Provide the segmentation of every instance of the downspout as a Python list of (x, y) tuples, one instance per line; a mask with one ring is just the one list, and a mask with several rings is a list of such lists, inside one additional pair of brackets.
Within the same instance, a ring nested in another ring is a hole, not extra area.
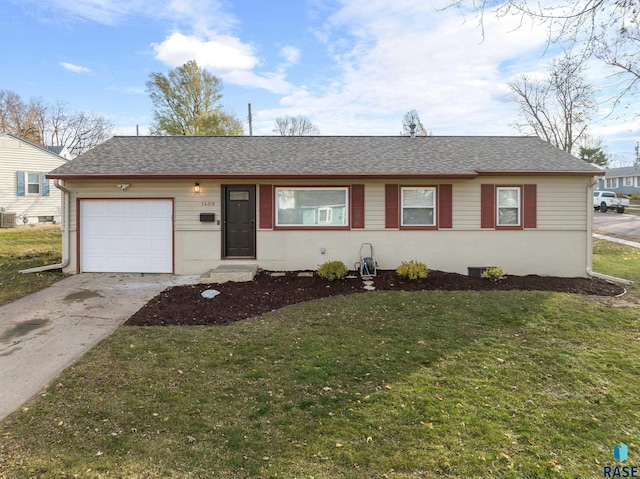
[(70, 231), (69, 226), (70, 198), (72, 192), (63, 186), (57, 178), (54, 182), (55, 187), (59, 189), (63, 192), (62, 230), (62, 255), (63, 253), (62, 263), (20, 270), (19, 273), (33, 273), (58, 269), (63, 269), (68, 266), (70, 261), (69, 250), (70, 243), (69, 238)]
[(587, 215), (587, 226), (588, 233), (587, 238), (586, 257), (587, 261), (586, 272), (589, 276), (615, 283), (618, 283), (628, 285), (633, 284), (633, 281), (628, 280), (600, 273), (594, 272), (592, 269), (592, 258), (593, 250), (592, 246), (593, 238), (593, 193), (592, 188), (597, 183), (597, 179), (593, 177), (591, 182), (586, 187), (587, 204), (589, 207), (589, 212)]

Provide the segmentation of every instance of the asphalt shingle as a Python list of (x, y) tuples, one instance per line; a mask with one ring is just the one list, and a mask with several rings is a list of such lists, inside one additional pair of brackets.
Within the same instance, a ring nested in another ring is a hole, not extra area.
[(220, 137), (116, 136), (55, 170), (48, 175), (53, 178), (122, 176), (254, 176), (395, 176), (464, 175), (475, 176), (478, 172), (521, 173), (546, 172), (588, 174), (598, 174), (602, 171), (536, 137), (453, 137), (447, 136), (411, 137), (349, 136), (334, 137), (326, 136), (292, 137), (273, 136), (251, 137)]

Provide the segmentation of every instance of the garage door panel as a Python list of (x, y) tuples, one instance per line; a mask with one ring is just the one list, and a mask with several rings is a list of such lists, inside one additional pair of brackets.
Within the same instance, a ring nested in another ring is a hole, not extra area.
[(151, 273), (170, 273), (173, 269), (173, 205), (171, 200), (82, 200), (80, 206), (81, 213), (80, 224), (81, 271), (86, 272), (128, 272)]

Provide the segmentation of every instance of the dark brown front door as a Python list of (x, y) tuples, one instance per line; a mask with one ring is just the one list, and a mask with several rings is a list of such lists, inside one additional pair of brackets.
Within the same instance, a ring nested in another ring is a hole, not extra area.
[(225, 201), (224, 208), (223, 242), (223, 252), (225, 257), (244, 257), (255, 258), (255, 186), (251, 185), (249, 186), (228, 186), (224, 187), (224, 197)]

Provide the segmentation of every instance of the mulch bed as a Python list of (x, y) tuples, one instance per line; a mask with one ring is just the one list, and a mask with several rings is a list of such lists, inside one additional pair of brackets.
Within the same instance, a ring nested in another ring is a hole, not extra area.
[[(315, 274), (311, 276), (298, 276), (298, 272), (288, 272), (281, 276), (275, 276), (263, 271), (251, 282), (212, 284), (202, 284), (169, 288), (158, 295), (131, 317), (125, 324), (139, 326), (184, 325), (223, 325), (258, 315), (300, 302), (331, 296), (365, 292), (361, 277), (329, 282)], [(379, 271), (377, 276), (372, 279), (377, 290), (411, 291), (424, 290), (468, 291), (505, 290), (534, 290), (572, 293), (584, 295), (614, 296), (624, 293), (624, 288), (598, 279), (552, 277), (531, 275), (525, 276), (508, 276), (499, 282), (452, 273), (430, 271), (426, 279), (419, 281), (409, 281), (399, 278), (394, 271)], [(206, 289), (215, 289), (221, 293), (213, 299), (204, 299), (200, 294)]]

